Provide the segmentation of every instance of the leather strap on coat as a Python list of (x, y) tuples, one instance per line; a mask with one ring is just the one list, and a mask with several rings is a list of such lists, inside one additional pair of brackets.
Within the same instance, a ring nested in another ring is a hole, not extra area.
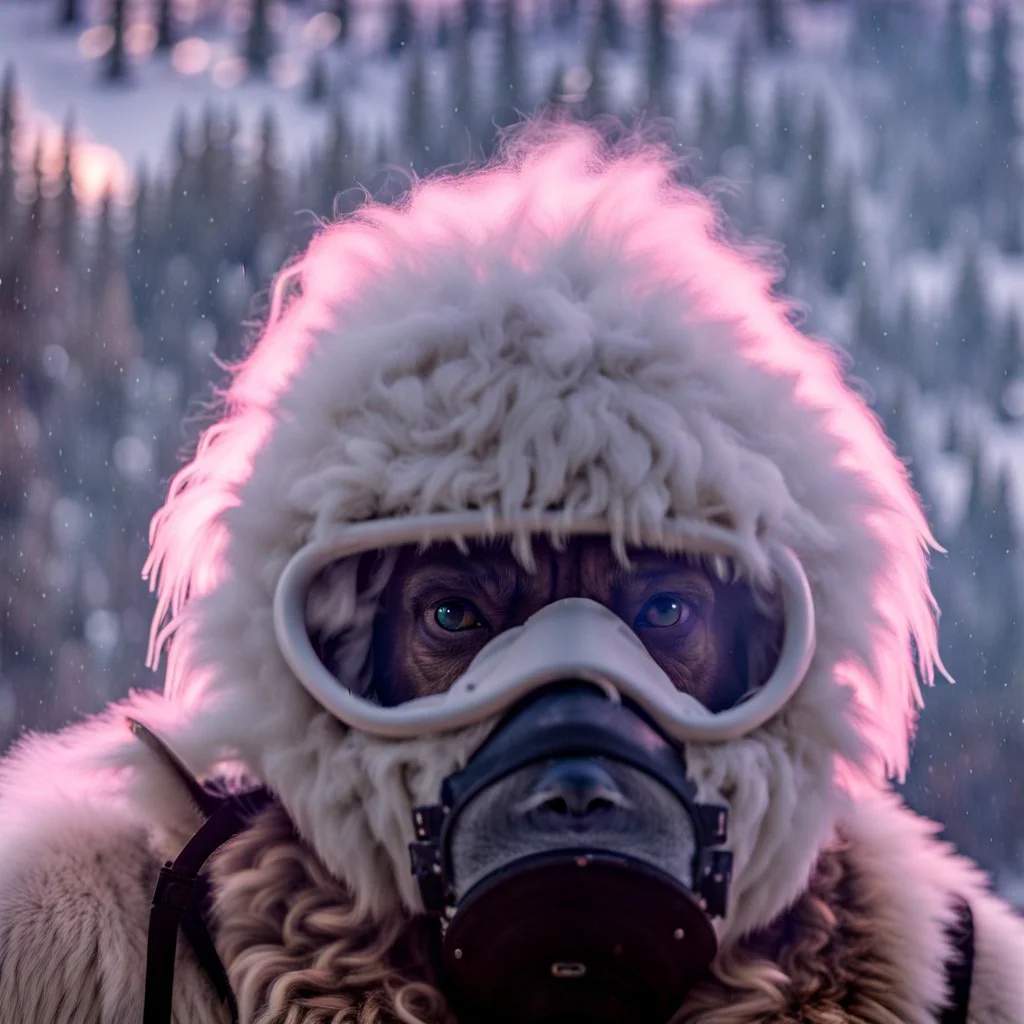
[(952, 955), (946, 964), (947, 987), (950, 993), (950, 1002), (939, 1018), (939, 1024), (967, 1024), (970, 993), (974, 959), (974, 930), (973, 917), (969, 903), (958, 895), (955, 899), (956, 920), (948, 931), (953, 950)]
[(170, 1024), (171, 1020), (177, 937), (180, 927), (221, 1000), (228, 1006), (233, 1024), (238, 1024), (238, 1009), (226, 971), (213, 942), (206, 920), (209, 910), (209, 885), (201, 870), (214, 852), (249, 826), (250, 820), (273, 800), (272, 793), (261, 787), (235, 793), (215, 784), (201, 785), (167, 746), (141, 723), (129, 721), (133, 733), (168, 762), (183, 781), (197, 807), (207, 818), (174, 860), (167, 862), (160, 871), (151, 906), (148, 932), (143, 1024)]

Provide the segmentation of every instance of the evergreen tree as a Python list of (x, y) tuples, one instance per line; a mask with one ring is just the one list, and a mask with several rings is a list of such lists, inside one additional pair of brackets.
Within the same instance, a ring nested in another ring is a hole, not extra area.
[(989, 149), (986, 162), (990, 170), (990, 191), (1020, 190), (1021, 184), (1016, 163), (1016, 152), (1021, 130), (1017, 112), (1017, 83), (1010, 55), (1010, 48), (1014, 37), (1008, 2), (1000, 2), (996, 5), (990, 36), (990, 66), (987, 91), (989, 130)]
[(996, 3), (990, 35), (990, 66), (987, 91), (989, 104), (993, 117), (993, 131), (1008, 137), (1014, 136), (1020, 131), (1016, 113), (1015, 78), (1010, 58), (1010, 48), (1013, 37), (1009, 6), (1005, 1)]
[(173, 14), (173, 0), (158, 0), (156, 27), (157, 32), (156, 47), (157, 51), (168, 51), (173, 48), (175, 41)]
[[(616, 0), (599, 0), (598, 18), (600, 26), (599, 35), (603, 48), (614, 50), (620, 50), (624, 48), (626, 41), (626, 29), (623, 21), (623, 17)], [(592, 48), (591, 57), (596, 51)]]
[(672, 74), (668, 28), (668, 9), (666, 0), (648, 0), (648, 27), (647, 48), (645, 64), (647, 76), (647, 88), (646, 109), (649, 114), (672, 117), (674, 105), (671, 100), (670, 93)]
[(968, 527), (969, 534), (974, 537), (981, 533), (986, 515), (987, 498), (985, 465), (981, 446), (975, 438), (968, 445), (964, 453), (968, 459), (969, 481), (967, 490), (968, 498), (965, 513), (964, 525)]
[(955, 412), (951, 412), (947, 420), (940, 450), (945, 454), (962, 454), (967, 448), (961, 427)]
[(980, 253), (977, 245), (973, 243), (966, 248), (953, 301), (950, 322), (951, 333), (950, 342), (954, 357), (955, 370), (960, 382), (977, 386), (983, 383), (984, 371), (990, 352), (990, 326), (987, 302), (980, 263)]
[(26, 221), (23, 244), (28, 248), (32, 248), (41, 234), (45, 225), (46, 206), (45, 201), (45, 179), (43, 163), (43, 140), (41, 134), (37, 139), (34, 149), (31, 172), (33, 187), (33, 197)]
[(89, 275), (90, 289), (94, 295), (101, 291), (106, 281), (116, 268), (117, 256), (117, 238), (115, 222), (114, 197), (109, 190), (102, 197), (88, 269)]
[(946, 384), (952, 373), (946, 342), (945, 332), (933, 314), (915, 305), (916, 332), (913, 359), (913, 369), (922, 387), (934, 390)]
[(891, 415), (887, 419), (887, 433), (898, 457), (908, 462), (914, 458), (915, 452), (915, 443), (913, 433), (913, 412), (910, 391), (907, 385), (903, 384), (898, 388)]
[[(1003, 566), (1019, 552), (1017, 541), (1017, 532), (1012, 511), (1013, 507), (1013, 485), (1011, 476), (1007, 466), (1002, 466), (998, 471), (995, 488), (988, 506), (988, 514), (986, 518), (987, 536), (990, 541), (995, 554), (994, 564)], [(1012, 574), (1004, 580), (1008, 585), (1006, 591), (1015, 590)]]
[(893, 146), (893, 130), (891, 118), (886, 120), (875, 135), (873, 150), (871, 154), (869, 167), (867, 171), (865, 184), (876, 191), (883, 192), (888, 191), (887, 178), (891, 171)]
[(452, 103), (448, 147), (458, 160), (466, 152), (467, 142), (471, 145), (475, 134), (475, 115), (473, 89), (473, 73), (470, 43), (470, 23), (465, 5), (462, 17), (455, 20), (452, 27), (453, 35), (449, 66), (450, 94)]
[(452, 31), (451, 20), (449, 14), (445, 9), (438, 12), (436, 29), (435, 44), (436, 48), (440, 50), (446, 50), (450, 45), (452, 41)]
[(151, 220), (149, 175), (145, 164), (140, 164), (134, 175), (135, 191), (132, 204), (130, 254), (129, 265), (132, 276), (133, 290), (136, 294), (136, 308), (141, 310), (146, 304), (140, 292), (148, 291), (151, 286), (150, 245), (150, 228)]
[(769, 167), (776, 173), (782, 173), (789, 164), (793, 150), (796, 131), (793, 115), (791, 95), (785, 84), (780, 83), (776, 88), (773, 99), (772, 128), (772, 140), (770, 144), (768, 157)]
[(893, 0), (858, 0), (855, 9), (855, 22), (853, 38), (854, 55), (856, 60), (871, 67), (887, 66), (894, 48), (900, 47), (896, 23)]
[(259, 150), (253, 177), (252, 191), (246, 220), (250, 225), (247, 233), (246, 262), (262, 278), (267, 276), (280, 261), (283, 249), (284, 193), (285, 185), (281, 171), (277, 122), (273, 111), (268, 107), (261, 120)]
[(387, 51), (390, 56), (394, 57), (404, 52), (411, 44), (416, 34), (416, 20), (414, 10), (410, 0), (394, 0), (391, 9), (391, 23), (388, 40)]
[(462, 21), (468, 34), (476, 31), (483, 26), (484, 20), (483, 0), (461, 0)]
[(579, 6), (579, 0), (552, 0), (553, 6), (552, 21), (556, 31), (563, 32), (573, 29), (578, 25), (580, 15)]
[(994, 686), (1004, 687), (1013, 679), (1019, 666), (1022, 596), (1018, 580), (1019, 540), (1013, 509), (1012, 479), (1006, 466), (999, 468), (982, 524), (979, 557), (984, 584), (982, 592), (986, 598), (989, 633), (989, 675)]
[(999, 420), (1005, 423), (1014, 422), (1019, 418), (1021, 410), (1016, 407), (1016, 403), (1007, 402), (1010, 387), (1015, 385), (1019, 388), (1024, 382), (1024, 353), (1022, 349), (1021, 323), (1017, 310), (1012, 308), (998, 343), (998, 348), (993, 365), (993, 379), (990, 399)]
[(724, 150), (737, 146), (746, 146), (749, 140), (749, 121), (748, 104), (750, 49), (746, 34), (742, 33), (736, 49), (736, 54), (733, 67), (733, 81), (730, 110), (725, 129), (723, 143)]
[(5, 68), (2, 85), (0, 85), (0, 257), (10, 252), (9, 240), (12, 236), (15, 215), (14, 192), (15, 180), (14, 149), (16, 122), (16, 98), (15, 77), (13, 64), (8, 64)]
[(305, 97), (308, 102), (315, 104), (322, 103), (327, 97), (329, 91), (328, 74), (324, 56), (322, 52), (318, 50), (310, 58), (305, 86)]
[(58, 24), (64, 27), (75, 27), (79, 25), (81, 12), (79, 0), (59, 0), (58, 7)]
[(229, 257), (234, 170), (232, 149), (226, 124), (211, 106), (207, 106), (204, 115), (195, 171), (191, 244), (187, 247), (198, 270), (203, 289), (200, 300), (200, 314), (212, 317), (216, 301), (217, 276), (222, 263)]
[(88, 371), (90, 387), (94, 401), (92, 422), (109, 438), (117, 436), (124, 408), (123, 374), (136, 353), (136, 330), (131, 307), (130, 294), (120, 253), (114, 197), (107, 191), (102, 201), (90, 270), (88, 291), (89, 313), (85, 329), (80, 336), (80, 358)]
[(586, 66), (590, 76), (590, 82), (582, 104), (582, 116), (588, 120), (600, 114), (608, 112), (609, 101), (604, 63), (605, 59), (605, 35), (600, 22), (592, 28), (587, 49)]
[(964, 16), (964, 0), (949, 0), (945, 23), (944, 36), (938, 72), (942, 79), (940, 94), (948, 98), (955, 108), (963, 108), (969, 103), (971, 96), (971, 86), (968, 61), (968, 48)]
[(902, 297), (898, 314), (891, 336), (891, 346), (897, 365), (915, 378), (921, 378), (921, 369), (918, 365), (919, 334), (920, 330), (916, 306), (912, 291), (906, 290)]
[(976, 446), (970, 457), (970, 479), (968, 505), (964, 523), (962, 548), (970, 566), (974, 583), (972, 615), (977, 640), (981, 641), (987, 676), (997, 685), (1004, 686), (1007, 680), (999, 675), (1007, 669), (1002, 657), (1007, 640), (1006, 624), (1020, 615), (1020, 596), (1017, 578), (1017, 537), (1011, 509), (1010, 485), (1005, 468), (997, 468), (994, 481), (989, 479), (980, 447)]
[(855, 204), (855, 181), (853, 171), (846, 170), (836, 201), (831, 206), (829, 212), (830, 227), (828, 234), (829, 241), (823, 269), (823, 275), (826, 283), (833, 291), (842, 292), (846, 287), (858, 262), (859, 252)]
[(430, 135), (428, 124), (430, 115), (428, 98), (426, 94), (426, 76), (425, 61), (422, 44), (413, 45), (412, 60), (408, 76), (408, 90), (405, 117), (405, 146), (410, 164), (421, 175), (431, 169), (431, 158)]
[(526, 100), (523, 77), (519, 27), (517, 21), (517, 0), (501, 0), (501, 12), (500, 31), (501, 49), (499, 58), (494, 121), (499, 128), (509, 126), (518, 120), (520, 112), (526, 110)]
[(862, 370), (867, 371), (878, 368), (880, 362), (887, 362), (889, 358), (888, 339), (879, 307), (875, 288), (868, 270), (862, 267), (858, 275), (854, 309), (851, 347), (864, 352)]
[(169, 189), (167, 217), (169, 249), (172, 253), (183, 250), (188, 227), (194, 214), (194, 206), (190, 196), (195, 176), (194, 163), (189, 140), (190, 136), (188, 120), (184, 112), (179, 110), (173, 129), (173, 168)]
[(819, 220), (825, 213), (828, 197), (829, 121), (829, 112), (824, 98), (819, 96), (815, 104), (810, 131), (803, 153), (807, 165), (804, 173), (800, 201), (800, 213), (805, 223)]
[(1022, 211), (1022, 198), (1020, 192), (1015, 189), (1011, 189), (1005, 198), (1005, 202), (1002, 206), (999, 239), (1002, 251), (1008, 255), (1013, 256), (1024, 255), (1024, 211)]
[(339, 25), (339, 32), (335, 39), (336, 45), (342, 45), (348, 42), (351, 36), (351, 23), (352, 19), (351, 0), (330, 0), (329, 11), (337, 18)]
[(548, 107), (552, 109), (560, 107), (564, 103), (565, 77), (565, 69), (563, 64), (559, 61), (556, 65), (552, 73), (546, 97), (546, 103)]
[(355, 182), (355, 171), (351, 164), (351, 139), (341, 106), (335, 105), (332, 111), (331, 123), (325, 148), (319, 170), (319, 182), (316, 189), (319, 198), (317, 208), (318, 212), (333, 219), (341, 212), (338, 205), (340, 193)]
[(269, 0), (250, 0), (250, 17), (245, 44), (245, 58), (251, 71), (263, 75), (268, 68), (273, 49), (273, 43), (269, 15)]
[(916, 238), (929, 251), (936, 252), (941, 249), (945, 241), (948, 224), (947, 212), (940, 200), (939, 188), (930, 161), (926, 158), (922, 158), (914, 169), (907, 205), (909, 221), (913, 224)]
[(65, 264), (70, 267), (75, 254), (75, 246), (78, 228), (77, 205), (74, 189), (72, 163), (74, 148), (74, 129), (73, 118), (70, 114), (65, 123), (62, 141), (61, 160), (61, 179), (57, 202), (58, 206), (57, 213), (58, 251)]
[(709, 174), (717, 167), (720, 154), (720, 139), (719, 116), (714, 88), (710, 79), (706, 76), (701, 82), (698, 96), (697, 133), (696, 144), (700, 154), (701, 166), (705, 174)]
[(767, 49), (779, 51), (786, 48), (789, 43), (789, 36), (785, 21), (785, 14), (782, 0), (757, 0), (761, 37)]
[(126, 32), (127, 4), (126, 0), (112, 0), (110, 25), (113, 32), (113, 41), (107, 56), (105, 74), (108, 80), (115, 81), (121, 81), (125, 79), (128, 71), (125, 44)]

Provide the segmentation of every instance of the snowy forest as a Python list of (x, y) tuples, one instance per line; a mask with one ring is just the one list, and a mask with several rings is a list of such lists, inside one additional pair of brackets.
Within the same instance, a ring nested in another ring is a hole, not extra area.
[[(367, 193), (389, 202), (417, 175), (487, 157), (503, 127), (539, 106), (631, 124), (639, 117), (678, 148), (683, 178), (716, 198), (735, 236), (780, 253), (780, 290), (800, 300), (806, 330), (847, 350), (851, 378), (867, 394), (909, 467), (945, 553), (932, 559), (945, 663), (952, 678), (928, 692), (905, 794), (911, 805), (946, 824), (948, 837), (990, 870), (1007, 895), (1024, 905), (1024, 591), (1019, 540), (1024, 524), (1024, 199), (1019, 102), (1022, 29), (1010, 0), (732, 0), (674, 5), (670, 0), (464, 0), (425, 9), (407, 0), (293, 0), (287, 2), (0, 0), (0, 348), (0, 751), (25, 729), (52, 728), (89, 714), (131, 689), (161, 683), (143, 665), (153, 600), (141, 576), (150, 518), (205, 423), (226, 367), (241, 356), (268, 311), (271, 276), (329, 218), (353, 209)], [(131, 174), (87, 190), (78, 148), (101, 131), (104, 106), (140, 89), (149, 98), (147, 133), (160, 129), (162, 151), (122, 153)], [(29, 18), (44, 38), (63, 39), (89, 78), (47, 112), (64, 122), (63, 132), (43, 131), (28, 75), (34, 52), (10, 35)], [(216, 101), (178, 105), (174, 76), (217, 83)]]

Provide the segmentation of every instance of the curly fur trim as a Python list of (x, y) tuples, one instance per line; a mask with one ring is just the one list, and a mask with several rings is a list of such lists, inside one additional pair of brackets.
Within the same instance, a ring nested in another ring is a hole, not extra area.
[(808, 888), (792, 909), (769, 928), (753, 935), (715, 961), (714, 978), (694, 991), (673, 1020), (689, 1024), (751, 1024), (755, 1021), (788, 1024), (932, 1024), (925, 1008), (910, 1003), (899, 964), (889, 961), (880, 950), (877, 932), (878, 908), (865, 892), (848, 844), (841, 841), (820, 856)]
[[(452, 1024), (450, 1013), (428, 974), (423, 919), (396, 913), (376, 922), (360, 913), (350, 893), (328, 874), (314, 852), (298, 838), (282, 808), (272, 808), (219, 856), (213, 868), (217, 889), (218, 944), (239, 998), (243, 1021), (261, 1024)], [(776, 922), (724, 950), (713, 965), (713, 975), (694, 989), (673, 1019), (679, 1024), (933, 1024), (932, 1010), (908, 984), (906, 953), (879, 939), (880, 922), (886, 919), (885, 895), (860, 851), (846, 838), (835, 839), (817, 860), (808, 888)], [(921, 953), (941, 958), (946, 954), (923, 939)]]
[(218, 856), (212, 869), (216, 886), (215, 917), (219, 923), (217, 943), (238, 1000), (241, 1019), (252, 1024), (454, 1024), (442, 996), (414, 967), (428, 961), (422, 923), (395, 912), (378, 921), (360, 909), (349, 890), (332, 877), (312, 850), (298, 838), (284, 810), (275, 806), (265, 811), (252, 827)]

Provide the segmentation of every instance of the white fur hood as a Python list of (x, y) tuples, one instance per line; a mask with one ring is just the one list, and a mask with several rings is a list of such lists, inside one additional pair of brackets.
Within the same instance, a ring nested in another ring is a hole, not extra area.
[[(732, 526), (756, 565), (770, 540), (788, 544), (803, 562), (817, 607), (817, 650), (804, 686), (783, 714), (740, 742), (686, 752), (702, 794), (730, 803), (737, 870), (727, 933), (738, 934), (771, 920), (798, 894), (850, 791), (905, 769), (921, 679), (930, 682), (937, 659), (934, 608), (927, 582), (928, 529), (906, 473), (863, 400), (845, 385), (837, 354), (794, 328), (786, 304), (771, 294), (773, 272), (757, 254), (722, 242), (714, 210), (702, 196), (675, 183), (672, 165), (662, 151), (632, 141), (613, 151), (586, 128), (527, 128), (510, 142), (501, 162), (477, 174), (420, 183), (398, 207), (368, 206), (350, 220), (327, 228), (279, 283), (271, 324), (234, 377), (220, 421), (208, 431), (154, 521), (150, 565), (160, 601), (154, 648), (169, 647), (168, 694), (181, 712), (168, 737), (199, 771), (223, 757), (237, 758), (272, 787), (326, 864), (372, 907), (417, 906), (406, 859), (411, 804), (436, 797), (440, 779), (467, 756), (481, 732), (401, 744), (352, 735), (320, 709), (291, 676), (273, 640), (272, 601), (276, 579), (294, 551), (339, 523), (399, 514), (481, 508), (503, 513), (556, 508), (569, 517), (606, 517), (620, 539), (671, 516), (697, 517)], [(353, 588), (339, 615), (351, 672), (365, 670), (374, 607)]]

